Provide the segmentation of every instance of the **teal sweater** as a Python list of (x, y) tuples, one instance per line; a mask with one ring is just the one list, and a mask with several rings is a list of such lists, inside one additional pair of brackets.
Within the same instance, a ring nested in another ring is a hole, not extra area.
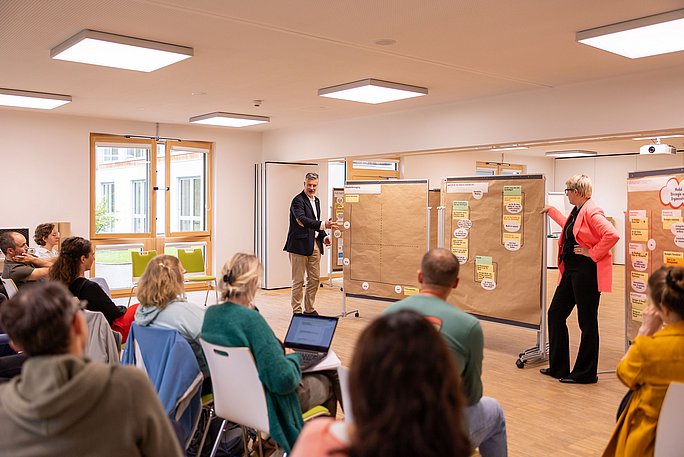
[[(301, 357), (297, 354), (286, 355), (279, 341), (263, 317), (256, 311), (229, 302), (209, 307), (206, 312), (201, 333), (202, 338), (211, 343), (228, 347), (248, 347), (254, 356), (260, 380), (265, 387), (269, 418), (270, 433), (274, 440), (289, 453), (303, 426), (301, 410), (296, 391), (301, 379), (301, 371), (300, 367)], [(214, 384), (222, 381), (218, 379), (213, 379)]]

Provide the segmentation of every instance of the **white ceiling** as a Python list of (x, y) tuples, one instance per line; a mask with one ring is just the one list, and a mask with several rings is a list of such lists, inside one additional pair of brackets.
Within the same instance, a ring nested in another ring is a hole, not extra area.
[[(0, 0), (0, 87), (72, 95), (73, 102), (53, 111), (63, 114), (185, 125), (190, 117), (216, 111), (271, 116), (271, 124), (248, 128), (259, 131), (301, 126), (569, 84), (684, 65), (684, 52), (632, 60), (575, 43), (576, 31), (682, 8), (682, 0), (515, 0), (421, 0)], [(151, 73), (144, 73), (52, 60), (49, 50), (84, 28), (193, 47), (193, 58)], [(427, 87), (429, 96), (379, 105), (369, 105), (317, 97), (317, 89), (370, 77)], [(606, 152), (619, 152), (636, 142), (629, 140), (612, 147)], [(395, 45), (381, 46), (374, 42), (383, 39), (397, 40)], [(264, 100), (260, 107), (253, 107), (255, 99)]]

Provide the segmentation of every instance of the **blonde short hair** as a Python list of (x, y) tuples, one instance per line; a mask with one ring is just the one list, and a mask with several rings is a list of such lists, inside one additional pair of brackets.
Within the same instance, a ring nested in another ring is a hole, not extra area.
[(168, 255), (158, 255), (150, 261), (138, 283), (138, 291), (137, 296), (140, 302), (143, 307), (152, 306), (162, 309), (166, 307), (168, 303), (176, 299), (185, 297), (184, 288), (183, 269), (178, 258)]
[(262, 267), (257, 257), (253, 255), (244, 253), (236, 253), (231, 259), (224, 264), (221, 270), (218, 286), (222, 301), (230, 301), (238, 297), (243, 298), (251, 305), (256, 294), (262, 273)]
[(565, 183), (567, 189), (576, 190), (580, 196), (590, 198), (592, 195), (592, 186), (591, 179), (587, 176), (582, 174), (580, 175), (575, 175), (569, 178)]

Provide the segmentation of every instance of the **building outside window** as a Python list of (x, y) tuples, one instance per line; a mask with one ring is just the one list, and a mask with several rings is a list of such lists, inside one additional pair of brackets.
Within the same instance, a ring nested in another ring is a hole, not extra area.
[(179, 217), (180, 231), (185, 232), (201, 230), (201, 210), (203, 205), (202, 198), (201, 179), (199, 175), (192, 177), (182, 177), (178, 178), (179, 201)]
[(132, 217), (133, 233), (145, 233), (147, 229), (147, 180), (143, 179), (141, 180), (135, 180), (131, 181), (132, 187), (133, 204), (132, 205)]

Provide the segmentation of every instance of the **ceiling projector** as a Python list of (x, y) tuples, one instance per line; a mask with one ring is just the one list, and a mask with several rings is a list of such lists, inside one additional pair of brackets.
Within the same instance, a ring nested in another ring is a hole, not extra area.
[(677, 150), (674, 146), (666, 144), (650, 144), (648, 145), (644, 145), (640, 147), (640, 154), (647, 154), (645, 155), (654, 154), (676, 154)]

